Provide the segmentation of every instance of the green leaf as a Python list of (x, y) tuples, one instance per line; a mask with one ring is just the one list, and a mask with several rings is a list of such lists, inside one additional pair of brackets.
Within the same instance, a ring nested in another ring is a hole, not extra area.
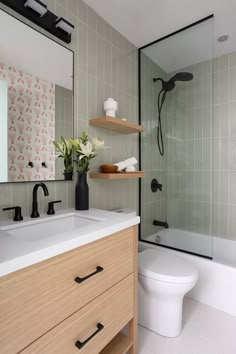
[(61, 147), (61, 144), (60, 144), (55, 141), (53, 141), (53, 143), (57, 150), (59, 150), (62, 154), (63, 152), (63, 151)]
[(53, 142), (53, 143), (55, 147), (60, 153), (59, 157), (64, 159), (64, 163), (65, 171), (63, 172), (72, 172), (73, 170), (73, 158), (72, 160), (73, 155), (73, 151), (72, 146), (69, 141), (69, 140), (62, 136), (61, 135), (61, 139), (62, 143), (61, 143), (54, 141)]

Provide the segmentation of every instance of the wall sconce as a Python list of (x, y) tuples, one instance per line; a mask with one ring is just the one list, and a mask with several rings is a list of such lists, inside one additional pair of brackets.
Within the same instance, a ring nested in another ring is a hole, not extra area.
[(0, 0), (0, 3), (4, 4), (26, 18), (42, 28), (58, 38), (66, 43), (71, 43), (71, 33), (74, 27), (70, 22), (61, 17), (60, 18), (55, 14), (48, 10), (45, 0)]
[(47, 6), (43, 1), (37, 0), (27, 0), (24, 4), (25, 7), (29, 7), (40, 15), (40, 17), (41, 17), (46, 14), (47, 10)]
[(55, 27), (58, 28), (62, 29), (62, 30), (68, 34), (71, 34), (74, 28), (74, 25), (69, 22), (62, 17), (59, 17), (55, 22)]

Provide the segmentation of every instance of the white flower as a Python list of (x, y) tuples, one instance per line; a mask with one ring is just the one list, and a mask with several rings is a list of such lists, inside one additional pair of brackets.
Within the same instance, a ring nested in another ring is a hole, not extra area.
[(92, 143), (88, 141), (86, 144), (80, 143), (80, 151), (81, 155), (88, 157), (92, 155), (94, 155), (93, 147)]
[(98, 138), (93, 138), (92, 141), (93, 147), (95, 151), (103, 149), (105, 147), (104, 145), (104, 141)]

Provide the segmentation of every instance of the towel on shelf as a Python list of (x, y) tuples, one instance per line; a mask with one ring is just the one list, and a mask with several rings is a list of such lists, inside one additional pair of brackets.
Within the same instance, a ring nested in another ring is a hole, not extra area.
[(130, 157), (132, 158), (129, 158), (124, 161), (126, 165), (126, 167), (137, 164), (138, 162), (136, 158), (134, 157)]
[(122, 171), (126, 169), (127, 167), (137, 164), (138, 161), (137, 160), (135, 157), (132, 157), (127, 159), (123, 161), (118, 162), (113, 165), (118, 166), (118, 171)]
[(114, 165), (118, 167), (118, 171), (122, 171), (126, 168), (125, 161), (121, 161), (115, 164)]
[(136, 170), (135, 166), (131, 165), (129, 166), (124, 170), (127, 172), (135, 172)]

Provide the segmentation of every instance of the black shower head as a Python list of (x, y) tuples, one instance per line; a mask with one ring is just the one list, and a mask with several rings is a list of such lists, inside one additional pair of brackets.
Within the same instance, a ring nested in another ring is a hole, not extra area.
[(155, 83), (157, 81), (161, 81), (162, 87), (160, 91), (159, 92), (157, 102), (158, 100), (158, 121), (157, 134), (157, 138), (158, 148), (161, 155), (162, 157), (164, 154), (164, 146), (162, 128), (161, 113), (162, 109), (167, 93), (168, 92), (174, 89), (176, 80), (177, 81), (189, 81), (193, 79), (193, 75), (192, 73), (184, 72), (180, 72), (175, 74), (172, 78), (167, 81), (165, 81), (161, 78), (153, 78), (153, 82)]
[(176, 74), (168, 81), (174, 82), (177, 81), (191, 81), (193, 79), (193, 75), (192, 73), (184, 72), (180, 72)]
[(190, 81), (193, 79), (193, 75), (192, 73), (184, 72), (178, 72), (180, 73), (176, 73), (172, 78), (167, 81), (162, 80), (164, 79), (158, 78), (153, 78), (153, 82), (160, 81), (162, 82), (162, 87), (164, 91), (168, 92), (174, 89), (176, 80), (177, 81)]

